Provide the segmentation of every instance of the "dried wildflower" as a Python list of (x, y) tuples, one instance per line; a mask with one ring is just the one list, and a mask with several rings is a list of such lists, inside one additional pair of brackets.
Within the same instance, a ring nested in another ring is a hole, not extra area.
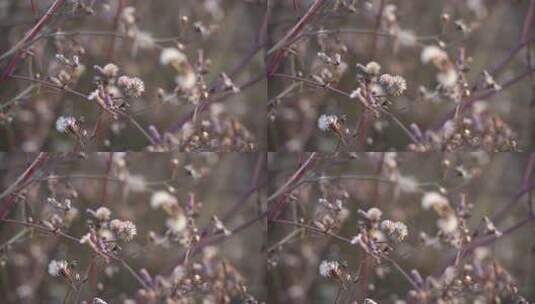
[(443, 86), (447, 88), (451, 88), (452, 87), (457, 83), (458, 77), (458, 73), (451, 67), (448, 68), (441, 72), (439, 73), (438, 73), (436, 77), (438, 82)]
[(326, 278), (333, 278), (339, 276), (340, 272), (340, 266), (339, 262), (335, 261), (329, 261), (325, 260), (320, 263), (319, 267), (319, 271), (320, 275)]
[(397, 221), (399, 222), (394, 222), (390, 220), (384, 220), (381, 224), (381, 229), (386, 233), (388, 237), (396, 242), (399, 242), (404, 240), (408, 234), (408, 231), (407, 227), (404, 223)]
[(110, 219), (111, 213), (110, 209), (109, 209), (105, 207), (99, 207), (94, 213), (95, 218), (96, 218), (100, 221), (105, 222), (103, 221), (107, 221)]
[(140, 78), (136, 77), (132, 77), (124, 76), (124, 75), (118, 78), (117, 84), (122, 88), (123, 88), (128, 96), (137, 97), (139, 97), (144, 93), (145, 89), (143, 81)]
[(448, 234), (452, 233), (456, 231), (459, 224), (459, 220), (458, 219), (455, 215), (452, 214), (445, 217), (441, 218), (437, 221), (437, 225), (444, 233)]
[(365, 68), (366, 68), (367, 73), (368, 73), (375, 76), (379, 75), (381, 69), (381, 65), (378, 63), (374, 61), (372, 61), (368, 63)]
[(185, 54), (179, 50), (175, 48), (165, 48), (161, 51), (160, 56), (160, 64), (164, 66), (168, 65), (169, 64), (181, 64), (187, 61), (187, 58)]
[(422, 200), (422, 207), (425, 209), (433, 208), (438, 209), (442, 209), (449, 205), (449, 201), (446, 197), (441, 194), (437, 192), (426, 192), (423, 197)]
[(319, 117), (318, 122), (318, 128), (323, 131), (326, 131), (331, 130), (336, 126), (338, 122), (338, 117), (333, 114), (329, 115), (327, 114), (323, 114)]
[(177, 233), (182, 232), (187, 226), (187, 217), (182, 214), (178, 214), (178, 215), (171, 217), (166, 220), (166, 226), (171, 232), (176, 234)]
[(60, 116), (56, 121), (56, 130), (61, 133), (66, 133), (70, 131), (75, 127), (77, 122), (75, 118), (71, 116)]
[(406, 81), (403, 77), (398, 75), (394, 76), (393, 76), (389, 74), (384, 74), (379, 77), (379, 82), (384, 88), (388, 94), (394, 96), (398, 96), (402, 95), (405, 90), (407, 89), (407, 85)]
[(56, 277), (66, 272), (68, 267), (68, 262), (61, 260), (60, 261), (52, 260), (48, 265), (48, 272), (51, 276)]
[(168, 192), (166, 191), (160, 190), (162, 191), (157, 191), (152, 194), (150, 202), (150, 206), (155, 209), (157, 209), (163, 207), (163, 208), (170, 207), (177, 204), (178, 203), (177, 198)]
[(369, 209), (368, 210), (365, 214), (366, 218), (370, 221), (373, 222), (377, 222), (381, 219), (382, 215), (383, 214), (381, 210), (375, 207), (373, 207)]
[(435, 64), (436, 65), (441, 65), (443, 61), (448, 61), (448, 54), (443, 50), (437, 46), (431, 45), (424, 47), (423, 49), (420, 56), (422, 63), (427, 63), (431, 62)]
[(102, 69), (102, 74), (109, 78), (114, 78), (117, 76), (119, 69), (116, 64), (111, 63), (107, 63)]
[(117, 219), (115, 219), (110, 222), (110, 227), (112, 231), (116, 233), (117, 237), (122, 240), (129, 241), (131, 241), (137, 234), (137, 229), (134, 223), (130, 221), (124, 221)]

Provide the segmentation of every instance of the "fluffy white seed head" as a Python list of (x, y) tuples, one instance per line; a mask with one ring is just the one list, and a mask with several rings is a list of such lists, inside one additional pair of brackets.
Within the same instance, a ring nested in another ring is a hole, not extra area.
[(340, 264), (336, 261), (329, 261), (325, 260), (320, 263), (319, 267), (319, 271), (320, 275), (326, 278), (331, 278), (335, 276), (336, 276), (339, 271), (340, 267)]
[(421, 53), (420, 58), (423, 64), (424, 63), (430, 63), (428, 62), (439, 63), (448, 60), (448, 56), (446, 52), (437, 46), (431, 45), (429, 45), (424, 48)]
[(70, 128), (74, 127), (76, 124), (76, 120), (74, 117), (70, 116), (60, 116), (56, 121), (56, 130), (61, 133), (66, 133), (68, 132)]
[(177, 63), (179, 64), (184, 62), (188, 60), (185, 54), (179, 50), (175, 48), (164, 48), (160, 54), (160, 64), (165, 66), (166, 65), (173, 63)]
[(388, 94), (394, 96), (398, 96), (402, 95), (407, 88), (407, 84), (405, 79), (401, 76), (397, 75), (393, 76), (389, 74), (384, 74), (379, 78), (379, 82), (384, 88)]
[(50, 275), (55, 277), (58, 276), (67, 269), (68, 265), (68, 263), (67, 262), (63, 260), (57, 261), (56, 260), (52, 260), (48, 265), (48, 272)]
[(323, 131), (327, 131), (331, 129), (330, 128), (336, 125), (338, 120), (338, 118), (336, 115), (332, 115), (324, 114), (320, 116), (318, 120), (318, 128)]

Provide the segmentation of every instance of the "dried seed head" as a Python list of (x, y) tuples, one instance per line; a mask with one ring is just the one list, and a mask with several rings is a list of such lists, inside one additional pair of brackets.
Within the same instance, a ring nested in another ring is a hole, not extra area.
[(408, 230), (406, 225), (404, 223), (397, 221), (399, 222), (394, 222), (390, 220), (384, 220), (381, 224), (381, 229), (386, 233), (389, 238), (396, 242), (399, 242), (404, 240), (408, 234)]
[(115, 78), (117, 75), (119, 70), (118, 66), (112, 63), (107, 63), (102, 69), (102, 73), (109, 78)]
[(60, 275), (66, 271), (68, 267), (68, 262), (61, 260), (59, 261), (53, 260), (49, 263), (48, 268), (48, 273), (52, 276), (56, 277)]
[(403, 94), (403, 93), (407, 88), (406, 80), (401, 76), (395, 75), (397, 76), (393, 76), (389, 74), (384, 74), (379, 78), (379, 82), (384, 88), (389, 95), (395, 96), (399, 96)]
[(161, 207), (167, 208), (177, 204), (178, 202), (176, 197), (172, 195), (169, 192), (161, 190), (163, 191), (158, 191), (153, 193), (152, 198), (151, 196), (150, 204), (152, 208), (157, 209)]
[(437, 192), (428, 192), (426, 193), (425, 193), (422, 199), (422, 207), (425, 209), (434, 208), (438, 208), (440, 209), (449, 206), (449, 201), (446, 197), (441, 194)]
[(115, 219), (110, 222), (110, 227), (112, 231), (116, 233), (116, 235), (119, 239), (127, 241), (131, 241), (137, 234), (137, 229), (134, 223), (130, 221), (122, 221), (118, 219)]
[(166, 66), (164, 65), (173, 64), (181, 64), (187, 61), (187, 59), (186, 55), (182, 52), (175, 48), (164, 48), (161, 53), (160, 56), (160, 64)]
[(61, 133), (66, 133), (70, 130), (75, 127), (77, 122), (75, 118), (71, 116), (63, 117), (65, 116), (60, 116), (56, 121), (56, 130)]
[(117, 84), (125, 90), (127, 95), (134, 97), (140, 97), (143, 93), (145, 90), (144, 84), (142, 80), (140, 78), (136, 77), (130, 77), (126, 76), (122, 75), (124, 76), (119, 77)]
[(446, 52), (437, 46), (431, 45), (424, 47), (421, 53), (420, 60), (421, 58), (422, 63), (427, 63), (431, 62), (437, 65), (439, 65), (443, 62), (449, 60)]
[(365, 214), (367, 219), (371, 221), (372, 222), (377, 222), (381, 219), (382, 215), (382, 211), (379, 209), (375, 207), (371, 207)]
[(325, 260), (320, 263), (319, 267), (319, 271), (320, 275), (326, 278), (333, 278), (338, 276), (340, 272), (340, 266), (339, 262), (335, 261), (329, 261)]
[(323, 114), (319, 117), (318, 122), (318, 128), (323, 131), (327, 131), (336, 126), (338, 122), (338, 118), (337, 116), (333, 114), (329, 115), (325, 114)]
[(379, 75), (381, 69), (381, 65), (378, 63), (374, 61), (372, 61), (368, 63), (365, 68), (367, 73), (371, 75), (375, 76)]
[(99, 207), (95, 212), (94, 214), (97, 219), (104, 222), (104, 221), (108, 221), (110, 219), (111, 213), (110, 209), (109, 209), (105, 207)]
[(455, 215), (451, 214), (450, 215), (440, 219), (437, 221), (437, 225), (444, 233), (448, 234), (452, 233), (456, 231), (459, 223), (458, 219)]

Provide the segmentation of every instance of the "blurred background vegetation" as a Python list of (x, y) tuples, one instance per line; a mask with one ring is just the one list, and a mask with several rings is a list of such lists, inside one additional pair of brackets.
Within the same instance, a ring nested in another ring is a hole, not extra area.
[[(409, 232), (406, 240), (395, 247), (391, 256), (407, 273), (416, 268), (424, 279), (428, 276), (439, 277), (455, 255), (455, 249), (444, 245), (437, 247), (424, 245), (419, 234), (424, 231), (430, 238), (437, 233), (437, 217), (432, 211), (423, 209), (421, 204), (423, 192), (445, 190), (453, 209), (460, 205), (460, 194), (465, 194), (467, 203), (475, 205), (467, 226), (472, 232), (479, 226), (483, 216), (491, 217), (496, 211), (512, 201), (518, 191), (522, 188), (524, 172), (528, 166), (529, 155), (524, 153), (505, 153), (490, 155), (483, 153), (399, 153), (395, 156), (386, 154), (383, 165), (379, 165), (384, 153), (365, 153), (352, 158), (343, 154), (336, 157), (325, 155), (318, 156), (299, 182), (300, 186), (291, 192), (288, 205), (278, 219), (292, 221), (314, 226), (320, 206), (318, 200), (323, 197), (332, 203), (337, 199), (341, 199), (343, 208), (347, 210), (338, 229), (330, 230), (336, 234), (351, 239), (358, 233), (358, 223), (362, 220), (357, 211), (376, 207), (383, 211), (383, 218), (406, 223)], [(334, 260), (346, 265), (347, 271), (356, 274), (363, 257), (361, 249), (324, 234), (311, 232), (292, 225), (270, 222), (268, 226), (269, 257), (268, 262), (268, 291), (271, 296), (271, 303), (333, 303), (338, 289), (337, 281), (320, 276), (318, 266), (322, 260)], [(502, 265), (513, 277), (522, 296), (533, 302), (535, 296), (533, 220), (512, 233), (496, 240), (487, 247), (498, 265)], [(368, 296), (379, 303), (392, 303), (405, 298), (412, 287), (402, 275), (388, 262), (384, 261), (380, 266), (375, 265), (369, 276), (370, 287)], [(271, 153), (269, 161), (271, 194), (284, 183), (306, 157), (299, 154)], [(510, 208), (503, 220), (495, 223), (499, 230), (503, 231), (526, 218), (529, 213), (528, 194)], [(350, 303), (360, 296), (357, 285), (347, 284), (348, 288), (343, 291), (338, 303)], [(471, 303), (466, 294), (461, 294), (462, 303)], [(406, 191), (412, 187), (412, 181), (419, 185), (416, 191)], [(444, 159), (451, 163), (450, 170), (445, 170)], [(459, 174), (461, 168), (466, 174)]]
[[(46, 201), (48, 197), (71, 198), (73, 207), (78, 209), (78, 216), (64, 232), (80, 237), (89, 231), (86, 222), (89, 217), (86, 209), (96, 209), (101, 206), (108, 207), (112, 212), (112, 217), (133, 221), (137, 226), (138, 234), (132, 242), (121, 244), (122, 250), (119, 254), (137, 271), (146, 268), (151, 276), (169, 276), (186, 249), (182, 246), (175, 244), (168, 247), (156, 246), (149, 240), (149, 231), (164, 234), (166, 217), (164, 212), (150, 208), (151, 195), (156, 191), (174, 189), (179, 205), (185, 208), (191, 195), (203, 205), (196, 223), (201, 231), (208, 226), (214, 214), (223, 220), (228, 229), (232, 230), (257, 216), (261, 207), (263, 191), (254, 191), (233, 214), (226, 219), (231, 207), (251, 191), (251, 181), (258, 164), (264, 157), (259, 154), (146, 153), (119, 154), (99, 153), (82, 158), (55, 154), (38, 173), (31, 184), (22, 193), (9, 218), (22, 220), (30, 215), (35, 221), (46, 219), (50, 209)], [(66, 282), (47, 273), (47, 266), (50, 260), (61, 260), (76, 261), (79, 271), (83, 271), (91, 260), (92, 252), (87, 245), (82, 245), (60, 237), (35, 231), (16, 237), (25, 227), (9, 223), (1, 223), (0, 228), (1, 251), (0, 292), (5, 303), (61, 303), (68, 289)], [(266, 229), (264, 221), (257, 221), (246, 229), (236, 233), (223, 242), (212, 244), (219, 259), (238, 271), (249, 293), (259, 300), (266, 300), (264, 256), (262, 250), (265, 241)], [(97, 296), (111, 303), (123, 303), (124, 299), (134, 298), (140, 286), (118, 262), (101, 266), (97, 277), (103, 288), (96, 290), (86, 285), (81, 297)], [(36, 154), (0, 154), (1, 188), (5, 189), (12, 183), (34, 158)], [(202, 254), (189, 257), (193, 261), (198, 261)], [(44, 178), (50, 174), (57, 179)], [(117, 166), (123, 159), (124, 167)], [(178, 165), (173, 165), (172, 161), (178, 161)]]
[[(436, 70), (420, 61), (420, 54), (425, 45), (444, 43), (445, 49), (454, 61), (458, 59), (459, 48), (464, 46), (467, 59), (471, 57), (470, 69), (467, 74), (470, 83), (482, 77), (483, 70), (488, 70), (508, 55), (509, 51), (519, 45), (530, 1), (429, 1), (425, 0), (405, 1), (378, 1), (329, 1), (319, 13), (305, 26), (304, 33), (322, 30), (350, 29), (363, 31), (359, 33), (328, 34), (319, 39), (317, 35), (308, 36), (293, 45), (294, 50), (282, 63), (279, 73), (296, 75), (302, 71), (302, 77), (309, 79), (312, 71), (319, 75), (318, 52), (325, 52), (330, 57), (339, 52), (343, 62), (347, 63), (347, 70), (330, 85), (349, 93), (357, 88), (355, 65), (376, 61), (382, 66), (382, 72), (402, 76), (407, 80), (408, 90), (403, 96), (392, 98), (393, 104), (388, 108), (407, 126), (415, 122), (423, 131), (439, 127), (446, 117), (455, 107), (454, 103), (443, 98), (438, 103), (422, 99), (418, 87), (423, 86), (431, 91), (436, 85)], [(346, 117), (346, 126), (355, 129), (363, 108), (358, 102), (323, 89), (301, 86), (278, 100), (278, 96), (292, 85), (291, 80), (271, 76), (268, 86), (270, 102), (269, 143), (270, 151), (334, 151), (338, 139), (329, 132), (321, 132), (317, 126), (317, 118), (324, 113)], [(533, 102), (535, 95), (533, 80), (527, 77), (515, 85), (483, 100), (492, 112), (498, 115), (517, 133), (520, 150), (530, 150), (535, 146), (534, 131), (535, 113)], [(386, 117), (371, 124), (367, 135), (374, 140), (365, 147), (367, 151), (406, 150), (410, 141), (400, 128)], [(300, 1), (300, 10), (296, 13), (291, 0), (278, 2), (274, 7), (270, 30), (271, 41), (274, 45), (296, 22), (298, 15), (302, 15), (313, 1)], [(513, 61), (494, 79), (501, 84), (524, 72), (528, 66), (525, 49), (514, 56)], [(402, 35), (379, 36), (376, 43), (374, 32), (392, 33), (392, 27)], [(354, 4), (350, 9), (332, 10), (336, 3)], [(382, 3), (384, 7), (382, 25), (377, 27), (377, 19)], [(445, 13), (449, 14), (450, 22), (444, 27), (440, 17)], [(464, 33), (454, 24), (459, 21), (471, 30)], [(394, 26), (389, 28), (387, 19), (395, 15)], [(532, 38), (534, 33), (531, 26), (528, 37)], [(355, 151), (355, 144), (345, 150)], [(403, 37), (409, 37), (406, 44), (402, 42)], [(390, 5), (395, 6), (395, 10), (387, 9)]]
[[(183, 46), (184, 52), (192, 62), (196, 63), (200, 50), (212, 63), (206, 76), (208, 85), (219, 78), (222, 71), (228, 74), (248, 56), (256, 40), (265, 12), (265, 5), (258, 1), (245, 1), (183, 0), (179, 1), (157, 0), (151, 1), (129, 0), (116, 0), (96, 1), (85, 0), (80, 2), (91, 8), (91, 15), (80, 12), (73, 13), (76, 1), (67, 1), (59, 13), (54, 16), (50, 25), (44, 29), (45, 33), (90, 31), (113, 33), (118, 3), (135, 8), (136, 23), (142, 35), (140, 39), (135, 39), (106, 35), (75, 34), (57, 39), (43, 39), (33, 45), (33, 56), (20, 62), (15, 75), (40, 74), (43, 79), (58, 68), (58, 62), (53, 57), (69, 45), (78, 45), (86, 50), (80, 61), (85, 67), (78, 83), (71, 88), (86, 94), (94, 90), (93, 78), (95, 74), (94, 65), (103, 66), (111, 61), (120, 67), (120, 73), (140, 77), (145, 82), (146, 94), (134, 102), (130, 110), (144, 128), (153, 125), (162, 133), (174, 128), (180, 120), (193, 110), (193, 106), (182, 100), (177, 104), (160, 102), (157, 97), (159, 88), (163, 88), (170, 92), (174, 89), (176, 76), (172, 69), (159, 65), (160, 48)], [(100, 110), (97, 105), (72, 95), (44, 88), (33, 90), (16, 102), (15, 106), (2, 106), (0, 120), (0, 150), (44, 151), (62, 151), (72, 149), (73, 141), (53, 128), (56, 118), (61, 115), (83, 117), (87, 129), (92, 130)], [(237, 119), (254, 135), (258, 149), (265, 149), (265, 103), (266, 82), (262, 80), (242, 92), (224, 100), (223, 109), (228, 115)], [(7, 51), (20, 40), (33, 25), (35, 20), (30, 1), (0, 0), (0, 55)], [(103, 134), (89, 146), (88, 150), (141, 150), (149, 143), (139, 132), (124, 121), (114, 122), (107, 121)], [(243, 67), (233, 81), (239, 86), (263, 73), (263, 56), (257, 52), (251, 63)], [(4, 105), (32, 84), (25, 81), (11, 79), (0, 84), (0, 100)], [(53, 1), (34, 1), (40, 17)], [(197, 23), (211, 30), (213, 34), (205, 37), (193, 28)], [(7, 57), (0, 62), (3, 71), (11, 57)], [(188, 18), (189, 24), (180, 23), (183, 17)], [(104, 145), (104, 139), (110, 139), (111, 145)], [(110, 54), (112, 40), (116, 44)], [(153, 38), (156, 43), (146, 43)]]

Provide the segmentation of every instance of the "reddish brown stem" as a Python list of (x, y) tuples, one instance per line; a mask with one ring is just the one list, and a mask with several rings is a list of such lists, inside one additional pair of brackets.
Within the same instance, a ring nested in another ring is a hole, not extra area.
[[(34, 26), (18, 44), (22, 46), (35, 37), (43, 29), (46, 24), (54, 14), (58, 11), (60, 7), (64, 4), (65, 0), (56, 0), (50, 7), (48, 10)], [(22, 48), (17, 51), (17, 52), (4, 71), (0, 80), (0, 84), (8, 76), (12, 74), (26, 49)]]
[(287, 52), (285, 45), (288, 41), (292, 39), (302, 31), (307, 23), (309, 23), (311, 19), (319, 10), (326, 2), (326, 0), (316, 0), (309, 9), (304, 15), (287, 33), (276, 45), (272, 47), (268, 53), (270, 53), (273, 51), (277, 51), (273, 57), (269, 65), (267, 70), (267, 74), (270, 75), (276, 73), (280, 65), (286, 56)]
[(367, 109), (363, 109), (360, 120), (359, 120), (357, 128), (357, 151), (364, 151), (366, 146), (366, 139), (368, 122), (367, 121)]
[[(384, 8), (385, 4), (383, 0), (380, 1), (379, 11), (376, 17), (375, 24), (375, 32), (378, 32), (380, 28), (383, 15)], [(371, 48), (371, 59), (375, 58), (377, 51), (378, 47), (379, 35), (375, 34), (374, 36), (373, 34), (373, 42)]]
[(6, 190), (2, 193), (1, 197), (6, 197), (2, 203), (0, 210), (0, 219), (3, 219), (8, 213), (11, 208), (16, 202), (17, 194), (21, 190), (19, 187), (27, 182), (31, 178), (35, 175), (39, 168), (45, 163), (49, 156), (49, 153), (41, 152), (32, 163), (14, 183)]
[[(120, 16), (125, 5), (125, 0), (119, 0), (117, 9), (116, 14), (114, 17), (113, 24), (113, 32), (116, 32), (118, 28), (119, 24)], [(111, 40), (107, 53), (107, 58), (108, 62), (112, 62), (114, 54), (116, 40), (116, 36), (114, 35)]]

